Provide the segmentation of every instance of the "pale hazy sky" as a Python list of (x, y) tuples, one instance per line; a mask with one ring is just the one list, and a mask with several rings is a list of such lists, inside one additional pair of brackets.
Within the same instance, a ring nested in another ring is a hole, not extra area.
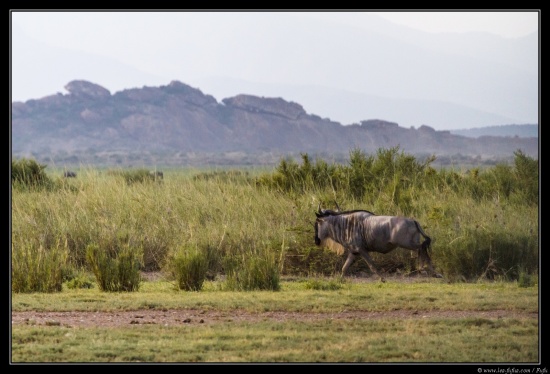
[[(362, 11), (208, 12), (186, 11), (63, 11), (11, 11), (11, 77), (13, 101), (25, 101), (61, 92), (68, 82), (75, 79), (85, 79), (103, 86), (113, 93), (127, 88), (163, 85), (177, 79), (219, 99), (241, 93), (283, 96), (276, 91), (258, 91), (250, 84), (313, 85), (364, 94), (369, 87), (376, 88), (375, 81), (396, 75), (385, 71), (386, 65), (375, 66), (379, 75), (359, 89), (356, 79), (348, 79), (344, 74), (366, 77), (366, 63), (351, 64), (350, 56), (374, 58), (380, 53), (374, 50), (366, 51), (365, 30), (378, 34), (389, 28), (388, 22), (411, 28), (411, 32), (400, 30), (400, 37), (409, 34), (419, 43), (423, 36), (412, 32), (416, 30), (431, 33), (460, 33), (483, 32), (511, 40), (524, 37), (539, 30), (540, 10), (447, 11), (398, 11), (384, 12)], [(443, 40), (441, 45), (475, 52), (475, 47), (487, 51), (488, 38), (475, 36), (468, 45)], [(524, 57), (536, 62), (537, 56), (520, 48), (510, 50), (498, 62), (512, 62)], [(334, 116), (330, 113), (317, 112), (323, 105), (307, 102), (308, 97), (298, 97), (305, 108), (323, 116)], [(413, 76), (443, 72), (443, 65), (410, 72), (403, 83)], [(496, 97), (502, 92), (502, 88), (485, 85), (486, 97)], [(390, 66), (397, 61), (389, 60), (388, 69), (411, 70), (411, 61), (402, 61), (402, 66)], [(508, 115), (511, 120), (532, 122), (536, 116)], [(411, 99), (444, 99), (441, 95), (428, 97), (416, 90)], [(404, 95), (406, 90), (399, 87), (400, 81), (385, 84)], [(344, 29), (348, 38), (329, 46), (330, 39), (338, 40)], [(390, 54), (387, 40), (375, 46)], [(259, 29), (271, 31), (260, 39), (253, 34)], [(332, 33), (323, 35), (327, 42), (314, 37), (328, 30)], [(349, 38), (350, 28), (357, 31), (358, 36)], [(479, 110), (495, 111), (481, 103)], [(322, 58), (324, 65), (315, 62), (315, 58)], [(235, 80), (222, 83), (219, 78)], [(422, 48), (439, 48), (433, 44)], [(446, 76), (454, 75), (454, 71), (447, 71)], [(307, 18), (318, 20), (314, 23), (308, 22)], [(448, 48), (444, 53), (456, 53)], [(511, 83), (513, 77), (503, 80)], [(215, 84), (208, 79), (218, 79)], [(383, 91), (374, 92), (383, 96)]]
[(379, 15), (393, 22), (408, 26), (417, 29), (430, 32), (460, 32), (481, 31), (488, 32), (506, 37), (521, 37), (538, 30), (538, 13), (528, 12), (508, 12), (502, 11), (500, 12), (395, 12), (376, 13)]
[[(538, 30), (538, 19), (539, 13), (536, 9), (528, 10), (510, 10), (464, 11), (396, 11), (384, 12), (368, 11), (395, 23), (428, 32), (460, 32), (481, 31), (488, 32), (506, 37), (521, 37)], [(59, 19), (55, 16), (58, 12), (16, 12), (12, 13), (14, 21), (29, 30), (40, 30), (39, 38), (45, 40), (54, 35), (55, 25), (50, 36), (47, 28), (42, 28), (41, 23), (47, 23), (51, 25), (51, 21)], [(339, 17), (348, 17), (361, 11), (348, 12), (344, 11), (330, 12), (321, 11), (317, 12), (306, 12), (317, 18), (326, 19), (334, 19), (336, 12)], [(98, 12), (88, 12), (88, 16), (98, 16)], [(354, 18), (349, 18), (349, 23), (357, 22)], [(79, 12), (85, 15), (86, 12)]]

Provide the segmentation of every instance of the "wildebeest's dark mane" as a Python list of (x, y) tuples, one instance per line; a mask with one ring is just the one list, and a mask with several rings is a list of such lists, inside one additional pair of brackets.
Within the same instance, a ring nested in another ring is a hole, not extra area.
[(373, 215), (376, 215), (372, 212), (367, 210), (361, 209), (357, 209), (355, 210), (351, 210), (339, 212), (335, 212), (337, 213), (336, 215), (350, 214), (352, 213), (361, 212), (365, 212), (369, 213)]
[(355, 209), (357, 210), (340, 211), (342, 212), (330, 210), (324, 210), (321, 214), (317, 213), (318, 218), (319, 217), (336, 216), (361, 212), (365, 212), (370, 214), (375, 215), (374, 213), (367, 210), (361, 209)]

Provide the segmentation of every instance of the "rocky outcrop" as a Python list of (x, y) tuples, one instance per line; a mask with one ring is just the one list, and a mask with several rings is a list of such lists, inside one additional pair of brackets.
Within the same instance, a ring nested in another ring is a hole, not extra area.
[(90, 99), (103, 99), (107, 98), (111, 96), (110, 91), (104, 88), (99, 85), (86, 81), (82, 80), (75, 80), (68, 83), (64, 88), (71, 94), (77, 97), (85, 98)]
[(231, 107), (248, 111), (253, 113), (266, 114), (273, 114), (292, 120), (297, 120), (306, 113), (302, 106), (292, 102), (288, 102), (280, 98), (267, 98), (241, 94), (231, 98), (227, 98), (222, 100), (225, 105)]
[(373, 119), (369, 120), (361, 121), (361, 126), (366, 129), (371, 130), (397, 130), (399, 126), (398, 125), (397, 123), (376, 119)]
[(161, 86), (161, 89), (168, 94), (176, 96), (182, 98), (185, 102), (193, 104), (198, 106), (205, 107), (212, 107), (218, 105), (218, 103), (214, 97), (210, 95), (206, 95), (202, 93), (199, 89), (194, 88), (178, 81), (172, 81), (169, 85), (165, 86)]
[(538, 157), (538, 138), (498, 137), (483, 137), (476, 139), (452, 134), (448, 131), (439, 131), (424, 125), (417, 129), (400, 127), (397, 123), (374, 119), (347, 126), (306, 112), (301, 105), (281, 99), (242, 95), (223, 99), (219, 104), (215, 98), (179, 81), (172, 81), (167, 86), (134, 88), (111, 94), (108, 90), (94, 83), (78, 80), (67, 84), (68, 95), (57, 94), (34, 100), (12, 103), (12, 154), (17, 156), (40, 153), (72, 152), (76, 150), (94, 152), (210, 152), (214, 153), (227, 152), (295, 152), (344, 154), (354, 147), (372, 153), (380, 149), (399, 146), (403, 151), (411, 154), (509, 156), (519, 149), (531, 156)]

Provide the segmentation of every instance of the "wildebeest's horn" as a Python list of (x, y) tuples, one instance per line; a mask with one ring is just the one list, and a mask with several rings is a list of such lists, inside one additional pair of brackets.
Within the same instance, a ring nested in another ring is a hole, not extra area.
[(336, 205), (338, 211), (342, 211), (341, 210), (336, 200), (334, 201)]
[(319, 202), (318, 209), (318, 213), (322, 213), (321, 208), (321, 202)]

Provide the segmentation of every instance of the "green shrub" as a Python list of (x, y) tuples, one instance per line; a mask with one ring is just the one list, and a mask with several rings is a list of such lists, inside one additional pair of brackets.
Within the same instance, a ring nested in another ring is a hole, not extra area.
[(202, 250), (197, 246), (188, 245), (177, 248), (168, 260), (167, 267), (171, 278), (176, 280), (177, 286), (180, 290), (193, 291), (200, 291), (202, 288), (207, 275), (209, 263), (209, 256), (207, 250)]
[(49, 248), (45, 248), (41, 245), (28, 241), (24, 241), (12, 246), (12, 264), (11, 271), (12, 291), (21, 293), (40, 292), (58, 292), (62, 290), (63, 272), (67, 259), (68, 252), (66, 248), (58, 243)]
[(143, 256), (142, 249), (133, 248), (128, 245), (123, 246), (114, 251), (109, 251), (102, 249), (97, 244), (89, 244), (86, 249), (86, 256), (95, 276), (98, 285), (100, 290), (113, 292), (124, 291), (138, 291), (141, 281), (140, 268)]
[(517, 181), (516, 197), (517, 201), (523, 204), (527, 203), (528, 204), (538, 205), (539, 199), (538, 200), (539, 192), (539, 165), (538, 161), (526, 155), (519, 150), (514, 152), (515, 158), (514, 162), (515, 166), (515, 174)]
[(324, 161), (319, 159), (313, 164), (308, 154), (301, 154), (303, 163), (299, 164), (291, 158), (281, 160), (274, 173), (261, 176), (256, 179), (256, 184), (260, 186), (266, 186), (270, 188), (284, 192), (302, 193), (308, 190), (315, 189), (321, 189), (327, 187), (338, 189), (338, 186), (333, 185), (334, 177), (338, 172), (339, 167), (335, 165), (330, 166)]
[(302, 193), (313, 190), (330, 189), (334, 193), (360, 200), (367, 196), (376, 196), (382, 193), (388, 195), (392, 204), (398, 206), (402, 204), (407, 209), (410, 204), (409, 189), (413, 188), (429, 168), (435, 157), (428, 157), (424, 163), (418, 162), (414, 156), (400, 152), (399, 147), (394, 147), (389, 149), (379, 149), (376, 156), (368, 155), (360, 149), (351, 149), (348, 165), (329, 165), (324, 160), (318, 159), (313, 163), (308, 154), (301, 154), (302, 160), (301, 165), (291, 158), (281, 160), (274, 173), (258, 177), (256, 181), (258, 185), (263, 185), (282, 192)]
[(524, 287), (532, 287), (537, 285), (538, 283), (538, 274), (532, 274), (524, 270), (525, 269), (520, 269), (518, 279), (518, 286), (523, 288)]
[(72, 273), (69, 277), (65, 277), (65, 281), (64, 283), (68, 289), (90, 289), (94, 287), (94, 283), (89, 274), (83, 271), (77, 271), (79, 272)]
[(16, 159), (12, 160), (11, 165), (11, 179), (13, 187), (23, 189), (48, 189), (52, 188), (54, 184), (44, 171), (47, 165), (38, 164), (35, 160), (22, 158), (18, 160)]
[(251, 251), (237, 255), (229, 256), (225, 259), (226, 263), (226, 278), (225, 287), (229, 290), (249, 291), (254, 290), (265, 290), (278, 291), (280, 288), (280, 279), (277, 261), (273, 252), (266, 250), (259, 253), (253, 253), (256, 251)]

